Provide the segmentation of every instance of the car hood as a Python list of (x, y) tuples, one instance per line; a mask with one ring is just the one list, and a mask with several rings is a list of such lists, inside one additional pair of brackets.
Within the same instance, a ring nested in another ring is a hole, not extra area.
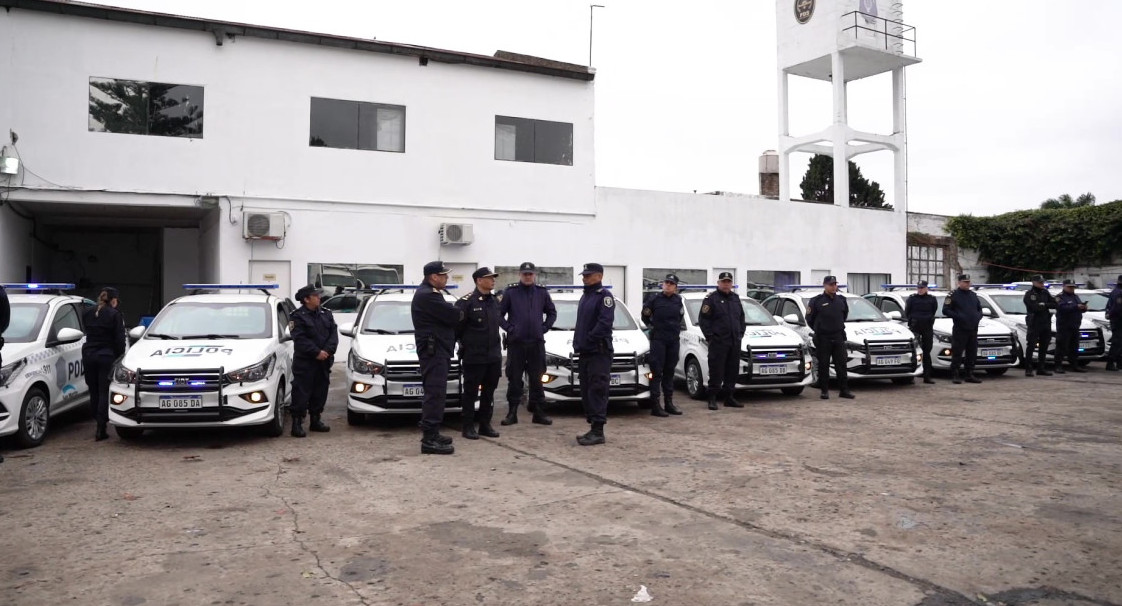
[[(1027, 317), (1023, 315), (1007, 315), (1005, 319), (1010, 320), (1019, 328), (1023, 330), (1026, 328)], [(1084, 312), (1081, 323), (1080, 329), (1091, 330), (1097, 328), (1087, 313), (1098, 313), (1096, 312)], [(1054, 332), (1057, 327), (1057, 317), (1054, 313), (1052, 316), (1052, 328)]]
[(32, 354), (43, 350), (42, 346), (38, 343), (34, 342), (28, 343), (11, 343), (9, 342), (4, 345), (2, 353), (3, 359), (2, 365), (6, 366)]
[[(650, 345), (647, 336), (640, 330), (632, 330), (620, 331), (613, 331), (613, 346), (616, 354), (641, 354), (649, 351)], [(545, 348), (548, 353), (566, 358), (573, 353), (573, 340), (574, 332), (566, 330), (552, 330), (545, 334)]]
[(913, 333), (906, 328), (894, 322), (846, 322), (846, 339), (855, 343), (899, 340), (904, 339), (910, 339), (914, 337)]
[(803, 338), (794, 330), (781, 326), (748, 326), (741, 343), (747, 347), (796, 347), (804, 342)]
[(418, 360), (414, 333), (385, 335), (379, 334), (360, 334), (353, 339), (351, 348), (355, 354), (364, 359), (378, 363), (383, 363), (387, 361), (414, 361)]
[[(1009, 327), (994, 320), (988, 318), (984, 318), (979, 322), (978, 334), (981, 336), (1007, 336), (1012, 332)], [(937, 318), (934, 323), (934, 331), (950, 335), (953, 328), (953, 320), (950, 318)]]
[(256, 364), (264, 359), (272, 351), (273, 339), (245, 339), (181, 340), (141, 339), (132, 345), (124, 356), (123, 365), (134, 370), (173, 370), (221, 368), (228, 372)]

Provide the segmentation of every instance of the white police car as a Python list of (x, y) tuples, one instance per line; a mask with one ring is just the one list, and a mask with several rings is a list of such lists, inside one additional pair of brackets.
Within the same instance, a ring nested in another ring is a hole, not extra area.
[[(1089, 320), (1101, 331), (1105, 343), (1108, 348), (1113, 335), (1110, 322), (1106, 317), (1106, 305), (1109, 300), (1110, 291), (1083, 289), (1076, 288), (1075, 293), (1088, 305), (1088, 309), (1083, 315), (1084, 319)], [(1104, 357), (1107, 352), (1104, 348)]]
[[(912, 333), (887, 317), (869, 302), (860, 297), (839, 291), (838, 296), (845, 296), (849, 309), (846, 330), (848, 358), (847, 366), (849, 379), (889, 379), (898, 384), (912, 384), (916, 376), (922, 375), (922, 352)], [(804, 337), (810, 338), (813, 332), (806, 324), (806, 307), (810, 300), (822, 292), (822, 285), (792, 285), (786, 287), (790, 292), (779, 293), (765, 300), (763, 304), (769, 313), (782, 320)], [(831, 376), (835, 372), (831, 366)]]
[[(579, 302), (584, 286), (547, 286), (557, 311), (557, 318), (552, 329), (545, 334), (546, 367), (541, 379), (546, 401), (580, 401), (579, 355), (573, 351), (573, 340)], [(648, 359), (650, 347), (649, 340), (623, 302), (615, 298), (613, 330), (613, 343), (614, 351), (609, 384), (609, 400), (645, 400), (649, 398), (651, 373)]]
[[(991, 375), (1000, 375), (1020, 363), (1024, 352), (1014, 330), (999, 322), (984, 317), (979, 324), (978, 337), (978, 351), (975, 368)], [(949, 369), (951, 361), (951, 339), (953, 320), (942, 313), (943, 305), (948, 292), (935, 286), (930, 289), (930, 293), (937, 301), (936, 317), (933, 328), (932, 367), (936, 369)], [(879, 309), (888, 317), (907, 327), (907, 319), (904, 314), (907, 298), (916, 292), (916, 285), (904, 285), (884, 284), (881, 291), (868, 294), (863, 297)]]
[(291, 388), (293, 347), (288, 329), (289, 315), (295, 308), (293, 302), (268, 293), (277, 285), (236, 285), (190, 284), (183, 287), (197, 292), (177, 299), (165, 306), (146, 329), (139, 326), (128, 333), (134, 344), (114, 368), (110, 392), (109, 420), (122, 440), (138, 437), (146, 429), (169, 428), (204, 428), (234, 426), (259, 426), (266, 436), (281, 436)]
[[(1001, 284), (979, 284), (974, 286), (983, 309), (983, 314), (1016, 331), (1020, 343), (1027, 343), (1027, 311), (1023, 300), (1025, 291), (1017, 290), (1012, 286)], [(1080, 339), (1077, 348), (1077, 357), (1082, 365), (1103, 357), (1106, 352), (1106, 341), (1102, 330), (1085, 312), (1080, 328)], [(1055, 334), (1057, 318), (1053, 310), (1052, 319), (1053, 337), (1046, 355), (1047, 359), (1053, 359), (1056, 343)], [(1053, 296), (1058, 294), (1059, 290), (1049, 290)]]
[[(747, 328), (742, 340), (740, 372), (737, 379), (736, 390), (756, 390), (777, 389), (786, 395), (798, 395), (814, 381), (813, 360), (807, 340), (801, 335), (776, 319), (754, 298), (741, 297)], [(697, 400), (705, 398), (709, 371), (707, 358), (708, 348), (698, 322), (702, 301), (717, 286), (702, 286), (680, 285), (679, 290), (686, 312), (683, 319), (684, 327), (680, 335), (681, 348), (675, 376), (684, 380), (689, 395)]]
[[(413, 295), (418, 285), (374, 285), (377, 290), (361, 301), (355, 323), (340, 324), (340, 333), (352, 339), (347, 361), (346, 375), (348, 388), (347, 412), (349, 425), (360, 425), (368, 416), (390, 414), (420, 414), (424, 391), (414, 336), (411, 308)], [(460, 361), (453, 355), (447, 387), (446, 412), (460, 412), (458, 404), (461, 391)], [(453, 304), (456, 299), (447, 294), (445, 300)]]
[(94, 305), (91, 300), (61, 294), (63, 290), (72, 289), (74, 284), (23, 284), (3, 284), (9, 292), (11, 319), (9, 327), (4, 331), (3, 364), (0, 368), (0, 437), (14, 435), (17, 443), (23, 447), (39, 446), (47, 435), (52, 417), (88, 403), (89, 397), (83, 369), (81, 352), (84, 339), (82, 317), (86, 309)]

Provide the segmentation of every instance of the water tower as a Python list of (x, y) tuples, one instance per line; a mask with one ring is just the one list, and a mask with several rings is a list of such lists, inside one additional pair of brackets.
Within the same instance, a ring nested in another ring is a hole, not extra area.
[[(830, 155), (834, 158), (834, 204), (848, 207), (849, 189), (848, 162), (857, 155), (887, 149), (894, 153), (895, 211), (907, 212), (906, 151), (905, 67), (921, 62), (916, 56), (915, 28), (903, 24), (901, 0), (776, 0), (779, 90), (779, 200), (790, 200), (790, 153), (801, 152)], [(848, 125), (846, 83), (891, 71), (893, 82), (893, 133), (881, 134), (856, 131)], [(793, 136), (789, 131), (789, 74), (831, 82), (833, 94), (833, 120), (831, 125), (815, 133)]]

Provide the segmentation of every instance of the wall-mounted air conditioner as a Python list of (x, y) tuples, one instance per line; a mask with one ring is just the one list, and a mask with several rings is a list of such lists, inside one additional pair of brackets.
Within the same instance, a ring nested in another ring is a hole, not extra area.
[(243, 212), (243, 238), (250, 240), (281, 240), (286, 236), (285, 214), (277, 212), (247, 212)]
[(438, 231), (441, 245), (467, 245), (473, 242), (473, 224), (464, 224), (442, 223)]

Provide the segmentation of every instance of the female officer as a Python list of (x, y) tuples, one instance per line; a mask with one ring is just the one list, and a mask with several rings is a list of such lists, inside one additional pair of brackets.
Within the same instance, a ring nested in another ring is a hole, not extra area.
[(83, 364), (86, 382), (89, 388), (90, 406), (97, 424), (95, 440), (100, 441), (107, 439), (110, 374), (115, 361), (125, 352), (126, 337), (123, 316), (117, 309), (119, 302), (119, 291), (112, 287), (104, 287), (99, 295), (97, 306), (86, 311), (83, 320), (86, 336), (82, 350)]

